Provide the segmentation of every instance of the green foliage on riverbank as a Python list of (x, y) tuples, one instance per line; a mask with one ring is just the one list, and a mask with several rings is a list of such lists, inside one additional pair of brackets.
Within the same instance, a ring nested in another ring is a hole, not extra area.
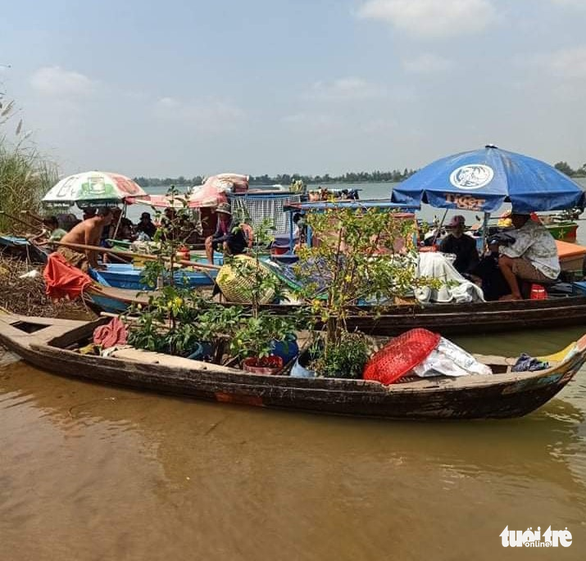
[(0, 214), (0, 231), (18, 231), (21, 227), (20, 222), (11, 220), (7, 215), (20, 216), (21, 211), (38, 212), (42, 197), (58, 180), (58, 172), (56, 164), (43, 156), (29, 139), (29, 133), (23, 133), (21, 118), (14, 128), (15, 106), (13, 101), (8, 101), (0, 95), (0, 210), (7, 214)]
[(586, 163), (576, 170), (574, 170), (565, 160), (560, 162), (556, 163), (554, 167), (559, 171), (565, 174), (570, 177), (575, 177), (579, 178), (582, 177), (586, 177)]

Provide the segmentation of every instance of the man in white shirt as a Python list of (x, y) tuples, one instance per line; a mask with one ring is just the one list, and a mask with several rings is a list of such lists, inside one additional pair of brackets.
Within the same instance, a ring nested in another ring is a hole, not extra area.
[(541, 222), (532, 220), (529, 214), (512, 213), (511, 218), (515, 230), (509, 233), (516, 239), (509, 247), (500, 246), (499, 267), (511, 290), (511, 295), (508, 299), (521, 300), (522, 296), (519, 287), (518, 278), (537, 283), (554, 281), (559, 276), (560, 268), (556, 244), (553, 237)]

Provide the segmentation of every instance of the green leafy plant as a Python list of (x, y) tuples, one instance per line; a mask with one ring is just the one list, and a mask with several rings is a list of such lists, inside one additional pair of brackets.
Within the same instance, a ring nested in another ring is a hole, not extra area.
[(282, 294), (283, 286), (279, 278), (275, 275), (262, 264), (261, 257), (267, 255), (270, 245), (274, 239), (273, 233), (274, 227), (272, 221), (264, 220), (255, 229), (252, 247), (248, 251), (247, 258), (238, 257), (234, 258), (228, 258), (227, 262), (232, 266), (239, 277), (247, 279), (249, 282), (242, 286), (242, 295), (250, 304), (253, 317), (258, 317), (261, 304), (268, 294), (274, 298), (279, 298)]
[(232, 356), (241, 360), (250, 357), (262, 358), (271, 355), (271, 342), (278, 341), (286, 343), (295, 339), (297, 331), (307, 326), (307, 316), (300, 312), (286, 316), (278, 316), (262, 310), (256, 317), (249, 317), (246, 321), (242, 321), (230, 341), (229, 351)]
[(369, 346), (365, 337), (362, 333), (351, 333), (343, 331), (336, 345), (330, 347), (329, 352), (315, 353), (318, 357), (310, 363), (310, 367), (325, 377), (361, 378), (364, 366), (368, 360), (370, 353)]
[(312, 246), (301, 248), (299, 252), (300, 260), (296, 268), (296, 273), (302, 284), (299, 294), (301, 298), (309, 299), (313, 313), (319, 317), (324, 326), (324, 333), (320, 334), (322, 345), (322, 354), (315, 364), (319, 375), (355, 377), (362, 368), (365, 360), (365, 344), (358, 334), (349, 334), (345, 325), (349, 313), (357, 313), (355, 306), (362, 303), (368, 303), (380, 308), (389, 302), (394, 304), (395, 297), (403, 297), (412, 294), (414, 287), (428, 286), (429, 280), (416, 277), (417, 251), (415, 240), (416, 224), (411, 217), (374, 208), (362, 209), (350, 209), (337, 206), (332, 201), (323, 212), (308, 213), (306, 222), (312, 233), (314, 242)]

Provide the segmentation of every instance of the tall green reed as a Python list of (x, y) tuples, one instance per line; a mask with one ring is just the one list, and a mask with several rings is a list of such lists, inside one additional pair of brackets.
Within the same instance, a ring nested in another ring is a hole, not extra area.
[(22, 133), (22, 118), (13, 133), (9, 130), (12, 118), (16, 115), (14, 101), (6, 102), (0, 94), (0, 212), (0, 232), (19, 232), (27, 228), (7, 215), (21, 217), (21, 211), (39, 212), (42, 197), (58, 180), (58, 169), (56, 164), (40, 153), (30, 138), (30, 133)]

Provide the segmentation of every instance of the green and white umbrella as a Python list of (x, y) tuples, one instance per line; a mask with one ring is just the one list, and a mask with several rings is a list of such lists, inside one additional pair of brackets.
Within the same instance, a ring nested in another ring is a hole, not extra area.
[(72, 205), (76, 203), (84, 205), (91, 204), (95, 205), (122, 202), (130, 197), (134, 198), (147, 197), (147, 193), (133, 180), (125, 176), (115, 173), (95, 171), (90, 171), (69, 176), (59, 181), (43, 198), (43, 202), (52, 205)]

